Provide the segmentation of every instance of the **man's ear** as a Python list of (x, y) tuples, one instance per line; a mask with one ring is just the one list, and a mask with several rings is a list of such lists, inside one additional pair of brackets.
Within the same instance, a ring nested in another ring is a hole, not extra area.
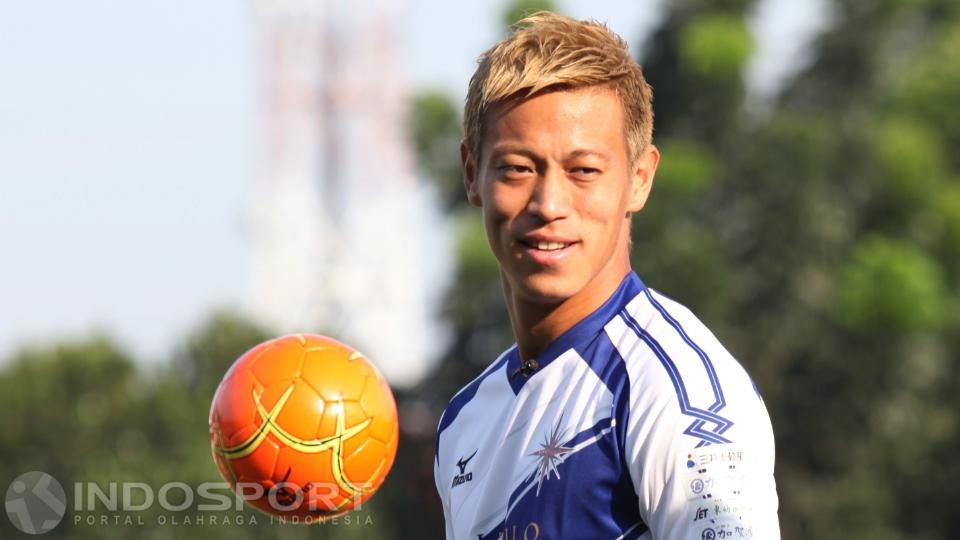
[(632, 166), (630, 177), (631, 179), (631, 191), (627, 209), (629, 212), (634, 213), (640, 211), (645, 205), (651, 191), (657, 166), (660, 159), (660, 155), (658, 150), (654, 145), (649, 144), (642, 150)]
[(461, 142), (460, 149), (462, 170), (463, 172), (463, 181), (469, 202), (478, 207), (482, 205), (477, 178), (477, 167), (476, 162), (465, 142)]

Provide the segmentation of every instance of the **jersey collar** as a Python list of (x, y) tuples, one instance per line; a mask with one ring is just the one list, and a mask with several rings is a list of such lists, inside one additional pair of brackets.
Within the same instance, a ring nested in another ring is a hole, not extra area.
[(631, 271), (622, 281), (618, 287), (604, 303), (593, 312), (565, 332), (551, 343), (536, 359), (538, 367), (531, 375), (525, 375), (518, 371), (520, 367), (519, 347), (514, 345), (508, 353), (506, 375), (514, 394), (518, 393), (527, 380), (534, 377), (555, 359), (569, 349), (590, 339), (601, 331), (604, 327), (630, 300), (647, 288), (637, 274)]

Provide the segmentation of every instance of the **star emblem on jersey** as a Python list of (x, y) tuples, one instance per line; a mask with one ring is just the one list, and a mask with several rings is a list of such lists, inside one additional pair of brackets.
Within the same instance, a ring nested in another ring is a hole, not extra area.
[(543, 482), (549, 479), (551, 471), (558, 480), (560, 477), (557, 466), (564, 461), (566, 454), (574, 450), (563, 446), (560, 442), (564, 436), (560, 431), (560, 425), (562, 421), (562, 414), (553, 430), (545, 436), (545, 442), (540, 444), (541, 448), (529, 455), (539, 457), (539, 462), (537, 470), (538, 479), (538, 483), (536, 495), (539, 496)]

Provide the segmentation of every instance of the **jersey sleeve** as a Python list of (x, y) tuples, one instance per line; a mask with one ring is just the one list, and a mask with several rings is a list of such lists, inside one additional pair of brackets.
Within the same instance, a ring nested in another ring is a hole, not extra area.
[(441, 479), (440, 468), (439, 466), (440, 460), (439, 428), (435, 447), (434, 474), (435, 486), (442, 505), (445, 528), (445, 537), (449, 540), (454, 538), (452, 517), (449, 506), (447, 494), (444, 488), (445, 484)]
[(442, 487), (440, 479), (439, 466), (438, 462), (435, 458), (434, 465), (434, 476), (437, 492), (441, 500), (445, 527), (445, 534), (447, 539), (451, 539), (454, 538), (452, 524), (452, 518), (446, 496)]
[(722, 420), (718, 423), (713, 420), (714, 412), (684, 405), (680, 391), (672, 385), (654, 385), (654, 391), (637, 392), (630, 396), (629, 416), (625, 432), (624, 453), (640, 505), (640, 513), (655, 540), (710, 540), (751, 538), (761, 540), (776, 540), (780, 538), (777, 516), (778, 502), (773, 474), (775, 449), (772, 429), (766, 409), (746, 374), (742, 372), (743, 384), (730, 386)]

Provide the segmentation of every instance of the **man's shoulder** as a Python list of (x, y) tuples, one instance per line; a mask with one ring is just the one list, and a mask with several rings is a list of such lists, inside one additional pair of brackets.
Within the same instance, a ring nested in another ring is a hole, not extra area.
[(742, 366), (702, 321), (686, 306), (651, 288), (646, 288), (630, 301), (618, 317), (610, 321), (606, 330), (624, 361), (634, 394), (639, 391), (674, 396), (680, 401), (683, 409), (695, 408), (702, 402), (704, 409), (723, 408), (727, 401), (727, 395), (749, 390), (751, 394), (756, 390), (752, 380)]
[(633, 347), (618, 347), (628, 367), (655, 360), (668, 364), (674, 363), (691, 364), (713, 370), (718, 365), (739, 369), (743, 368), (707, 326), (686, 306), (651, 288), (645, 288), (629, 302), (618, 318), (611, 320), (607, 327), (607, 332), (613, 338), (629, 341)]
[(699, 318), (687, 307), (652, 289), (646, 289), (630, 302), (618, 320), (612, 320), (607, 330), (625, 362), (630, 386), (630, 407), (635, 420), (676, 426), (683, 435), (693, 437), (703, 444), (720, 444), (734, 441), (749, 432), (768, 429), (769, 420), (755, 384), (747, 372)]

